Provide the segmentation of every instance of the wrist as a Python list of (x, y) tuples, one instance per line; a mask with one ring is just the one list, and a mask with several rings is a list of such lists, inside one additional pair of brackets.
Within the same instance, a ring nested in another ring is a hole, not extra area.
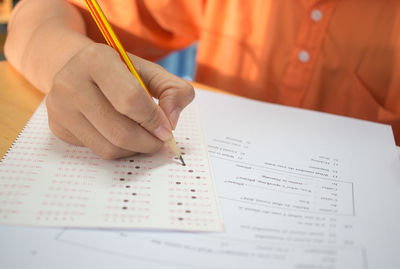
[(92, 42), (86, 35), (85, 23), (76, 8), (64, 1), (54, 1), (37, 0), (33, 1), (22, 1), (13, 12), (9, 25), (8, 34), (4, 49), (5, 55), (8, 61), (32, 83), (36, 87), (43, 92), (46, 93), (50, 90), (54, 76), (70, 58), (83, 48)]

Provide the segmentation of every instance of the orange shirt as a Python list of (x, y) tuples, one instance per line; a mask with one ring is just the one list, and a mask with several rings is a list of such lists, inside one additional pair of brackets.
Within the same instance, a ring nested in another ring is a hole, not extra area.
[[(120, 36), (127, 50), (140, 56), (153, 60), (160, 58), (172, 50), (180, 49), (199, 39), (197, 63), (196, 81), (229, 91), (233, 93), (255, 99), (343, 115), (385, 123), (392, 125), (398, 146), (400, 143), (400, 1), (395, 0), (194, 0), (100, 0), (100, 4)], [(82, 0), (69, 0), (79, 6), (88, 24), (88, 35), (98, 41), (104, 42), (90, 16), (84, 9)]]

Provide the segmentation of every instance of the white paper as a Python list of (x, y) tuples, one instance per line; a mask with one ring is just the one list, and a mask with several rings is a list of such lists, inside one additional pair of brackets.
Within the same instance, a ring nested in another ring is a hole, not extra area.
[(400, 165), (390, 126), (314, 112), (257, 102), (239, 98), (198, 91), (196, 101), (200, 104), (203, 114), (211, 159), (226, 228), (225, 233), (181, 233), (120, 230), (37, 229), (5, 226), (0, 229), (1, 247), (5, 251), (0, 254), (0, 264), (12, 265), (16, 268), (34, 267), (83, 268), (88, 266), (100, 268), (116, 267), (123, 268), (298, 268), (400, 268), (400, 233), (398, 229), (400, 222)]
[(182, 121), (175, 133), (176, 140), (186, 162), (186, 166), (182, 165), (168, 148), (164, 147), (162, 151), (153, 155), (139, 155), (116, 161), (106, 161), (95, 155), (89, 149), (66, 144), (58, 139), (48, 130), (47, 113), (43, 102), (0, 165), (0, 223), (60, 227), (92, 227), (166, 229), (200, 231), (221, 231), (223, 227), (217, 203), (215, 188), (210, 168), (208, 155), (198, 110), (195, 106), (191, 106), (182, 113)]

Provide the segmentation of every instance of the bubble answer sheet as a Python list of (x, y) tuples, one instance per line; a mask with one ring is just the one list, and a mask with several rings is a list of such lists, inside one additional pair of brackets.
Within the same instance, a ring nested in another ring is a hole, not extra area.
[[(88, 268), (105, 269), (109, 268), (184, 269), (347, 269), (400, 269), (400, 161), (390, 126), (322, 113), (259, 102), (253, 100), (197, 90), (195, 102), (200, 106), (217, 192), (225, 227), (223, 232), (197, 232), (149, 231), (126, 229), (93, 229), (26, 227), (11, 225), (0, 225), (0, 264), (2, 268), (31, 268), (83, 269)], [(175, 178), (171, 185), (175, 189), (182, 186)], [(13, 184), (20, 186), (24, 184), (17, 180)], [(177, 136), (179, 142), (185, 137)]]
[(115, 161), (106, 161), (95, 155), (87, 148), (70, 145), (59, 140), (49, 131), (46, 108), (43, 101), (40, 106), (3, 159), (0, 165), (0, 223), (41, 226), (68, 227), (138, 228), (195, 231), (221, 231), (223, 227), (219, 211), (212, 174), (210, 168), (208, 154), (197, 106), (192, 106), (185, 110), (175, 133), (176, 140), (186, 162), (186, 166), (182, 165), (166, 147), (155, 155), (139, 155)]

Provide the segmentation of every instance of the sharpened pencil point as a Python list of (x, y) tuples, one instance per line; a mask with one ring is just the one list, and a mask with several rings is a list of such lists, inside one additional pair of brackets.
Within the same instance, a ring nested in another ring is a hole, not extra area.
[(186, 165), (182, 157), (182, 155), (180, 155), (179, 158), (182, 163), (183, 166), (187, 166)]

